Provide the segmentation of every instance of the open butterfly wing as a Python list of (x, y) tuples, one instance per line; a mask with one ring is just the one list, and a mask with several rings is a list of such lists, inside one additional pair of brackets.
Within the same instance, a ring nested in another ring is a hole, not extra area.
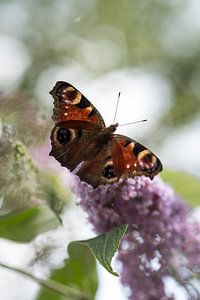
[(105, 127), (105, 124), (101, 115), (94, 106), (82, 93), (69, 83), (62, 81), (58, 81), (54, 87), (50, 92), (54, 99), (54, 104), (53, 119), (56, 125), (59, 125), (66, 122), (73, 121), (73, 122), (80, 121), (91, 123), (101, 128)]
[(121, 177), (125, 178), (145, 175), (151, 178), (152, 178), (161, 171), (162, 171), (162, 166), (161, 162), (158, 157), (154, 154), (148, 149), (141, 144), (132, 139), (125, 136), (121, 135), (114, 134), (113, 137), (116, 143), (121, 146), (121, 147), (123, 154), (124, 164), (124, 168), (123, 173)]

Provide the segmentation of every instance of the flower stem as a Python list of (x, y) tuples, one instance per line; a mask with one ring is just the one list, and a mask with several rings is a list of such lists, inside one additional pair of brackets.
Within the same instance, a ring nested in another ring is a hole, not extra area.
[(48, 289), (52, 290), (54, 292), (61, 294), (70, 298), (70, 299), (77, 300), (91, 300), (91, 297), (85, 293), (76, 289), (66, 286), (61, 283), (55, 281), (51, 279), (44, 279), (46, 280), (37, 277), (32, 274), (25, 271), (16, 267), (13, 267), (8, 265), (1, 262), (0, 261), (0, 266), (2, 267), (16, 272), (27, 277), (28, 277), (37, 283), (41, 286)]

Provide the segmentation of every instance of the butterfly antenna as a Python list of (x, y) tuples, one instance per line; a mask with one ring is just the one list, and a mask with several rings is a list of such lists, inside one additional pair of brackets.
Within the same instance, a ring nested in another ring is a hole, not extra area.
[(119, 125), (119, 127), (133, 124), (137, 123), (146, 122), (147, 120), (148, 119), (144, 119), (142, 120), (141, 120), (133, 122), (122, 124)]
[(114, 124), (115, 124), (117, 113), (119, 103), (121, 92), (119, 92), (118, 95), (117, 103), (116, 107), (115, 112), (113, 123)]

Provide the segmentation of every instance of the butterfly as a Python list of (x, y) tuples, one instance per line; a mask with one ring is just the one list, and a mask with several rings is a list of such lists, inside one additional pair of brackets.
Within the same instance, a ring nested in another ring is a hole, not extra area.
[(126, 136), (114, 134), (118, 126), (118, 123), (106, 127), (103, 118), (91, 102), (78, 90), (70, 84), (63, 81), (58, 81), (50, 92), (54, 99), (53, 118), (55, 125), (51, 133), (51, 141), (52, 149), (49, 155), (54, 156), (61, 165), (72, 171), (81, 166), (76, 174), (83, 180), (95, 188), (102, 184), (110, 184), (117, 181), (121, 178), (126, 178), (145, 175), (152, 178), (162, 170), (162, 165), (158, 157), (140, 143)]

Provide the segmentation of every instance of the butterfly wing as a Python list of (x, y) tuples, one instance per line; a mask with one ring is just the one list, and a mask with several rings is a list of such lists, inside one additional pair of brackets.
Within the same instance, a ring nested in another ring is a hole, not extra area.
[(145, 175), (146, 176), (152, 178), (162, 170), (162, 165), (158, 157), (145, 147), (139, 143), (125, 136), (121, 135), (113, 135), (112, 141), (106, 145), (104, 147), (96, 156), (92, 161), (84, 162), (77, 174), (82, 180), (90, 184), (95, 188), (101, 184), (108, 184), (113, 183), (119, 180), (119, 178), (128, 178)]
[(58, 81), (50, 93), (54, 99), (53, 119), (56, 124), (51, 133), (51, 142), (52, 148), (50, 155), (54, 156), (61, 164), (71, 170), (73, 170), (81, 161), (91, 159), (96, 156), (96, 152), (93, 150), (95, 142), (95, 138), (100, 130), (105, 126), (103, 119), (100, 114), (87, 98), (83, 95), (74, 87), (68, 83), (62, 81)]
[[(125, 178), (145, 175), (146, 176), (152, 178), (162, 170), (162, 166), (161, 162), (158, 157), (154, 154), (148, 149), (141, 144), (134, 140), (125, 136), (114, 134), (113, 137), (115, 141), (121, 148), (123, 155), (123, 172), (122, 169), (117, 173), (122, 175), (119, 177)], [(114, 167), (116, 171), (119, 168), (117, 164), (115, 167), (116, 158), (113, 156)], [(117, 153), (114, 155), (118, 155)]]
[(95, 188), (100, 185), (103, 184), (109, 184), (115, 182), (119, 179), (117, 174), (114, 169), (113, 165), (112, 152), (112, 141), (107, 144), (99, 151), (94, 159), (90, 161), (85, 161), (81, 166), (77, 174), (80, 178), (81, 180), (86, 182), (91, 185)]
[(86, 124), (91, 123), (87, 125), (92, 127), (96, 126), (95, 125), (102, 129), (105, 125), (103, 118), (94, 106), (82, 93), (69, 83), (62, 81), (58, 81), (50, 92), (54, 99), (54, 104), (53, 119), (56, 125), (68, 122), (70, 124), (77, 121), (81, 121)]

